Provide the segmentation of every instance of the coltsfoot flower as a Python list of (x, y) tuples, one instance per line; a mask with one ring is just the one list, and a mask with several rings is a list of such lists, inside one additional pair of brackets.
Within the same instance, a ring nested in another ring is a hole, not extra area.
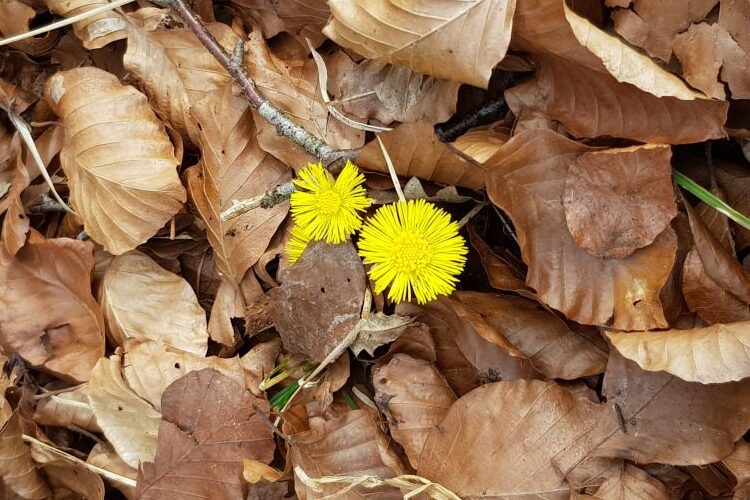
[(310, 236), (302, 227), (297, 224), (294, 224), (291, 230), (290, 238), (285, 247), (285, 251), (289, 259), (289, 263), (292, 264), (296, 263), (301, 256), (311, 240)]
[(348, 161), (336, 180), (321, 164), (310, 164), (298, 174), (298, 178), (294, 180), (296, 190), (291, 196), (291, 214), (296, 226), (300, 227), (310, 236), (311, 240), (323, 240), (327, 243), (340, 243), (344, 241), (362, 226), (362, 212), (370, 206), (371, 201), (367, 196), (365, 189), (362, 185), (365, 179), (356, 166)]
[(465, 242), (458, 232), (458, 226), (446, 212), (421, 199), (400, 202), (383, 206), (368, 218), (360, 233), (359, 244), (359, 253), (364, 259), (365, 264), (373, 264), (368, 273), (375, 284), (375, 292), (379, 293), (389, 287), (388, 298), (395, 302), (410, 301), (414, 295), (419, 303), (423, 304), (436, 299), (440, 295), (448, 295), (453, 291), (465, 264), (467, 251)]

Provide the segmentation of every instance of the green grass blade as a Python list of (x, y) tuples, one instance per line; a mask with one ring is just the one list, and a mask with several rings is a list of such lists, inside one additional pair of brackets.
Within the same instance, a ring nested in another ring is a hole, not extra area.
[(676, 183), (683, 188), (694, 195), (699, 199), (746, 229), (750, 230), (750, 218), (736, 210), (717, 197), (712, 193), (701, 186), (680, 172), (675, 170), (673, 174)]

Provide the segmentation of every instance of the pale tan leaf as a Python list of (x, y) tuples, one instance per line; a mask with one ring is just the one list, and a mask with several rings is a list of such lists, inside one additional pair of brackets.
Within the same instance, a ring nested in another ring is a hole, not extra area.
[(257, 135), (258, 131), (249, 106), (245, 98), (234, 94), (230, 86), (223, 86), (192, 107), (192, 115), (200, 128), (199, 141), (202, 156), (200, 164), (190, 168), (186, 175), (190, 198), (206, 224), (207, 235), (222, 277), (235, 286), (239, 285), (247, 270), (256, 263), (268, 246), (274, 234), (288, 212), (288, 203), (279, 204), (270, 209), (252, 210), (229, 221), (222, 221), (219, 214), (232, 205), (233, 200), (255, 197), (290, 179), (289, 169), (259, 147)]
[(453, 404), (442, 422), (430, 433), (424, 446), (417, 474), (439, 482), (461, 497), (530, 498), (567, 498), (571, 491), (564, 479), (565, 474), (589, 456), (608, 432), (617, 427), (614, 411), (608, 407), (577, 398), (553, 382), (518, 380), (487, 384), (465, 395)]
[(406, 354), (397, 353), (388, 362), (373, 369), (372, 382), (375, 389), (375, 401), (383, 413), (389, 426), (391, 435), (403, 448), (413, 468), (417, 469), (424, 444), (430, 431), (441, 421), (456, 398), (448, 383), (434, 364), (426, 360), (416, 359)]
[(474, 129), (467, 132), (458, 137), (452, 144), (452, 146), (481, 164), (482, 164), (498, 151), (502, 145), (506, 143), (510, 136), (500, 132), (488, 129)]
[(88, 385), (82, 385), (72, 390), (47, 396), (40, 399), (36, 407), (33, 419), (37, 424), (50, 426), (65, 427), (75, 426), (93, 432), (101, 432), (88, 399)]
[[(99, 49), (112, 42), (126, 38), (125, 21), (122, 16), (113, 10), (109, 10), (92, 16), (73, 24), (74, 33), (82, 42), (87, 49)], [(109, 3), (101, 0), (44, 0), (50, 11), (63, 17), (72, 17)]]
[[(29, 448), (22, 440), (22, 430), (19, 421), (20, 417), (18, 411), (13, 411), (0, 430), (0, 478), (2, 483), (11, 493), (25, 499), (40, 500), (51, 498), (51, 492), (48, 485), (43, 476), (37, 468), (31, 456)], [(2, 404), (4, 410), (10, 410), (9, 404), (4, 398)]]
[(238, 384), (244, 386), (244, 371), (240, 363), (239, 357), (228, 358), (206, 357), (187, 352), (170, 350), (156, 342), (131, 341), (126, 344), (125, 354), (123, 358), (123, 374), (126, 381), (136, 394), (150, 403), (156, 410), (161, 410), (161, 404), (162, 394), (172, 382), (192, 371), (196, 371), (206, 368), (213, 368), (231, 379)]
[(245, 373), (245, 380), (244, 385), (255, 397), (263, 397), (263, 391), (259, 390), (259, 385), (272, 370), (276, 365), (276, 361), (281, 351), (282, 344), (280, 338), (275, 339), (255, 345), (244, 355), (240, 357), (240, 364)]
[[(36, 14), (35, 10), (21, 1), (13, 0), (7, 0), (0, 3), (0, 33), (4, 38), (25, 33), (30, 31), (30, 23), (35, 18)], [(47, 54), (54, 48), (58, 41), (60, 36), (59, 31), (54, 30), (39, 37), (32, 37), (12, 44), (9, 46), (33, 56), (39, 56)]]
[(646, 332), (606, 332), (607, 337), (623, 356), (637, 363), (643, 369), (649, 371), (665, 371), (687, 381), (706, 384), (736, 381), (750, 376), (750, 321), (728, 324), (718, 324), (707, 327), (688, 330), (669, 330), (656, 333)]
[(51, 488), (55, 493), (55, 497), (60, 497), (66, 494), (89, 500), (103, 500), (105, 493), (104, 483), (98, 474), (79, 463), (64, 459), (58, 454), (46, 447), (41, 446), (33, 441), (30, 445), (31, 456), (47, 478)]
[[(103, 441), (94, 446), (88, 456), (87, 462), (93, 465), (128, 478), (134, 480), (137, 478), (137, 469), (131, 467), (122, 460), (111, 445)], [(113, 481), (111, 484), (121, 491), (129, 500), (135, 499), (135, 488), (131, 487), (120, 482)]]
[(163, 419), (159, 428), (158, 450), (153, 462), (143, 464), (138, 475), (137, 496), (141, 499), (161, 499), (166, 497), (238, 498), (242, 496), (243, 489), (242, 478), (244, 457), (268, 463), (273, 459), (275, 446), (271, 430), (256, 412), (268, 410), (264, 402), (251, 396), (239, 385), (211, 368), (189, 373), (171, 384), (164, 393), (162, 400)]
[(371, 315), (367, 318), (363, 318), (358, 336), (354, 342), (350, 347), (353, 353), (357, 356), (364, 350), (372, 356), (377, 348), (393, 341), (402, 333), (411, 322), (411, 318), (395, 315), (386, 315), (380, 312)]
[(173, 216), (179, 211), (187, 196), (177, 174), (178, 161), (163, 125), (154, 114), (145, 96), (132, 87), (121, 85), (116, 76), (90, 66), (58, 73), (48, 80), (45, 91), (49, 103), (62, 119), (65, 129), (66, 139), (61, 156), (61, 162), (68, 177), (72, 204), (83, 220), (86, 232), (112, 254), (121, 254), (132, 249), (152, 236)]
[(599, 488), (593, 497), (600, 500), (629, 500), (633, 499), (644, 500), (669, 500), (670, 496), (665, 486), (658, 480), (650, 475), (642, 469), (626, 463), (614, 474), (609, 477)]
[(147, 339), (162, 343), (175, 349), (201, 355), (206, 353), (208, 338), (205, 312), (198, 303), (193, 290), (184, 279), (164, 269), (144, 254), (135, 251), (115, 257), (106, 270), (102, 284), (101, 302), (108, 333), (118, 346), (124, 346), (127, 339)]
[[(464, 186), (474, 189), (481, 189), (484, 185), (484, 169), (460, 157), (438, 139), (431, 124), (425, 121), (421, 122), (399, 125), (392, 131), (379, 134), (394, 164), (397, 174), (406, 177), (416, 177), (444, 184)], [(357, 164), (362, 168), (385, 173), (389, 171), (381, 149), (376, 141), (371, 141), (361, 151), (356, 160)]]
[(0, 265), (0, 341), (7, 352), (16, 352), (32, 364), (67, 379), (80, 382), (88, 380), (92, 367), (104, 353), (104, 324), (99, 307), (91, 294), (90, 276), (94, 263), (91, 243), (62, 238), (28, 242), (7, 265)]
[(526, 283), (533, 288), (547, 305), (562, 312), (570, 319), (584, 324), (605, 325), (611, 320), (615, 328), (626, 330), (642, 330), (667, 327), (659, 294), (667, 281), (675, 261), (677, 239), (673, 230), (669, 227), (650, 245), (623, 259), (601, 259), (593, 256), (576, 245), (564, 221), (563, 197), (569, 168), (580, 155), (591, 150), (550, 131), (527, 131), (513, 137), (488, 163), (488, 193), (491, 200), (509, 214), (515, 225), (524, 261), (529, 267)]
[(122, 363), (119, 355), (114, 355), (109, 358), (102, 358), (92, 370), (88, 396), (91, 407), (104, 434), (120, 456), (129, 466), (138, 468), (141, 462), (152, 460), (156, 453), (160, 414), (151, 405), (141, 398), (126, 384), (121, 373)]
[[(384, 479), (396, 476), (405, 472), (405, 468), (392, 446), (389, 439), (380, 428), (375, 416), (368, 409), (358, 409), (326, 421), (311, 420), (309, 431), (294, 434), (290, 445), (290, 455), (293, 463), (301, 468), (311, 477), (342, 474), (349, 475), (359, 475), (372, 474)], [(295, 475), (295, 486), (297, 495), (300, 500), (310, 500), (334, 493), (341, 489), (340, 485), (329, 485), (321, 492), (316, 492), (306, 485)], [(384, 487), (372, 490), (356, 489), (352, 492), (353, 498), (370, 496), (373, 498), (389, 500), (402, 498), (402, 494), (393, 488)]]
[[(259, 30), (255, 30), (250, 33), (246, 46), (245, 60), (248, 73), (265, 97), (293, 118), (295, 122), (336, 149), (353, 149), (361, 147), (364, 143), (364, 133), (328, 116), (328, 108), (321, 98), (317, 72), (311, 72), (301, 75), (292, 72), (293, 68), (299, 61), (281, 59), (271, 52), (263, 39)], [(258, 140), (260, 145), (264, 150), (296, 170), (306, 167), (308, 162), (315, 162), (319, 161), (285, 138), (278, 135), (275, 127), (254, 112), (259, 133)]]
[(232, 324), (232, 318), (242, 318), (244, 315), (244, 301), (241, 293), (238, 287), (228, 281), (222, 280), (217, 291), (217, 294), (212, 306), (208, 326), (208, 332), (211, 339), (223, 345), (232, 346), (235, 344), (235, 335), (234, 328)]
[[(128, 35), (128, 47), (123, 59), (124, 66), (142, 85), (152, 104), (163, 119), (172, 125), (186, 139), (198, 145), (198, 129), (195, 122), (190, 115), (190, 107), (199, 102), (207, 95), (230, 82), (231, 78), (226, 71), (206, 49), (189, 29), (156, 29), (150, 31), (139, 25), (139, 19), (132, 19), (126, 27)], [(230, 27), (222, 23), (209, 23), (208, 29), (224, 49), (232, 53), (239, 38)]]
[(682, 66), (684, 78), (693, 86), (712, 98), (725, 100), (726, 96), (724, 85), (718, 81), (720, 72), (722, 68), (724, 57), (733, 51), (738, 50), (740, 54), (745, 53), (723, 27), (717, 24), (700, 23), (691, 25), (686, 32), (678, 34), (674, 39), (674, 48), (675, 54)]
[(396, 2), (389, 0), (366, 1), (362, 0), (330, 0), (332, 18), (323, 30), (324, 34), (342, 46), (354, 50), (366, 58), (404, 66), (412, 70), (438, 77), (486, 88), (494, 66), (503, 59), (509, 44), (515, 4), (515, 0), (479, 0), (427, 3), (414, 1)]

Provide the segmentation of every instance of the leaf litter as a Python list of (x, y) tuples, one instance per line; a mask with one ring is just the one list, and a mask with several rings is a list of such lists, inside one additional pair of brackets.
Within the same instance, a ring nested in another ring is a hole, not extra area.
[[(250, 0), (105, 4), (88, 0), (33, 2), (0, 3), (0, 298), (0, 492), (11, 498), (454, 498), (645, 499), (746, 498), (750, 493), (750, 309), (749, 154), (749, 1), (485, 0), (431, 2), (380, 0)], [(32, 36), (23, 35), (55, 15), (65, 20)]]

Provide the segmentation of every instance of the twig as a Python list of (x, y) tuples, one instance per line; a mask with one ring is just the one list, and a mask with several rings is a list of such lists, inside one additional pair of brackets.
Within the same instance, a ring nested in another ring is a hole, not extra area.
[(92, 471), (97, 473), (110, 480), (131, 487), (136, 487), (136, 480), (132, 479), (93, 465), (76, 457), (32, 437), (24, 434), (23, 433), (22, 438), (25, 442), (36, 445), (49, 451), (59, 456), (63, 459), (77, 464)]
[(400, 184), (395, 168), (382, 140), (381, 140), (379, 136), (375, 136), (379, 144), (386, 162), (391, 179), (392, 183), (400, 201), (402, 202), (406, 200), (405, 196), (401, 188)]
[(220, 217), (222, 221), (227, 221), (240, 216), (249, 211), (258, 207), (265, 208), (270, 208), (290, 198), (295, 189), (292, 180), (276, 187), (262, 195), (253, 198), (242, 200), (233, 200), (233, 204), (228, 209), (221, 213)]

